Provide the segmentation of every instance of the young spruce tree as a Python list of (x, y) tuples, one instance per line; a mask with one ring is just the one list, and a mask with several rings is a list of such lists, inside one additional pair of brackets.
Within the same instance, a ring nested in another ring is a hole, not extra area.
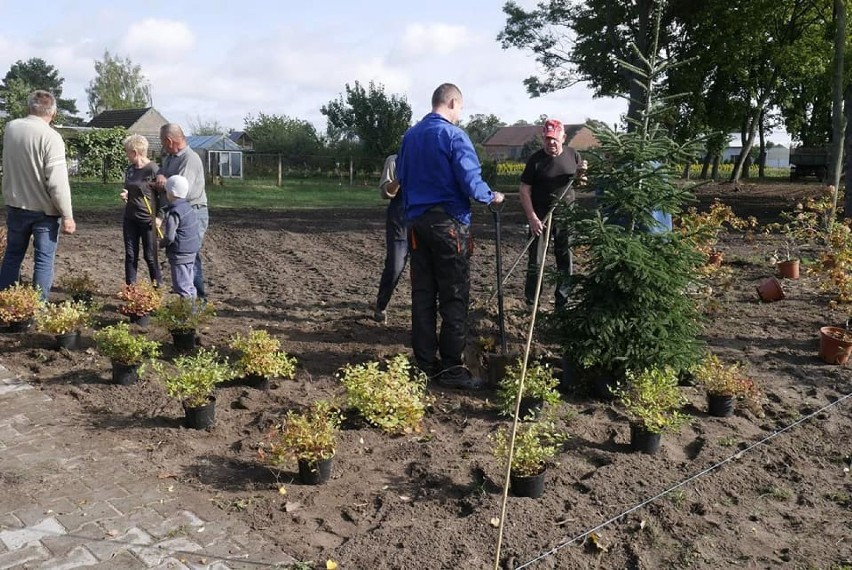
[(682, 371), (698, 360), (701, 344), (697, 337), (701, 330), (700, 313), (687, 291), (696, 278), (696, 269), (704, 261), (689, 242), (673, 232), (663, 230), (654, 217), (654, 211), (677, 215), (692, 196), (691, 189), (675, 183), (684, 162), (695, 156), (700, 143), (696, 141), (680, 144), (670, 138), (656, 119), (666, 108), (666, 100), (657, 98), (653, 90), (670, 64), (658, 58), (656, 40), (649, 55), (639, 54), (640, 68), (621, 62), (641, 79), (645, 96), (643, 110), (628, 132), (616, 132), (603, 123), (592, 123), (591, 127), (600, 142), (600, 147), (590, 151), (590, 184), (597, 196), (595, 209), (573, 208), (559, 216), (556, 223), (567, 225), (572, 235), (573, 247), (582, 251), (582, 272), (572, 277), (572, 303), (552, 316), (554, 329), (567, 359), (581, 374), (605, 376), (621, 382), (627, 372), (669, 367)]

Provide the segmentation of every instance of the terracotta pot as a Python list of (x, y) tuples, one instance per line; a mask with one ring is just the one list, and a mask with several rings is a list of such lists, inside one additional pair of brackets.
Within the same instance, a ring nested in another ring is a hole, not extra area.
[(830, 326), (820, 328), (820, 334), (819, 357), (824, 361), (830, 364), (846, 364), (852, 353), (852, 334), (842, 328)]
[(790, 260), (779, 262), (776, 265), (779, 275), (784, 278), (795, 279), (799, 279), (800, 262), (797, 258), (793, 260)]
[(772, 302), (784, 299), (785, 295), (780, 282), (777, 278), (773, 276), (765, 280), (756, 288), (760, 299), (766, 302)]
[(723, 254), (720, 252), (713, 252), (708, 255), (707, 264), (717, 267), (721, 266), (723, 259)]

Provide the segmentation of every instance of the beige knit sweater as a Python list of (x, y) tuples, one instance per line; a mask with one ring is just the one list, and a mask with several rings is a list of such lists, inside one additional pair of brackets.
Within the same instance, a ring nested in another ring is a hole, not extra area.
[(3, 141), (3, 171), (2, 188), (5, 205), (23, 209), (42, 212), (48, 215), (73, 218), (70, 187), (66, 162), (65, 145), (61, 136), (42, 119), (33, 115), (24, 118), (13, 120), (6, 125)]

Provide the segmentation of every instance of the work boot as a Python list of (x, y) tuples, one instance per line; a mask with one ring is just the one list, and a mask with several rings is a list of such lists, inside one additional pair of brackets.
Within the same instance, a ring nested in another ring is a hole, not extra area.
[(473, 376), (470, 371), (463, 367), (457, 367), (444, 370), (435, 380), (438, 385), (444, 388), (466, 390), (474, 391), (483, 389), (487, 386), (487, 382), (480, 378)]
[(373, 315), (373, 320), (379, 323), (383, 324), (387, 324), (387, 314), (386, 310), (380, 310), (376, 309)]

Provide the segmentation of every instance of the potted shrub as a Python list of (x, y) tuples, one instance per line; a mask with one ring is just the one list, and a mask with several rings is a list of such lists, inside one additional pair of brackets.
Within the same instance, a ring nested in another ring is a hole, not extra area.
[(90, 303), (94, 300), (94, 296), (99, 290), (97, 284), (86, 270), (77, 274), (63, 276), (59, 281), (60, 287), (75, 301), (81, 301), (85, 303)]
[(216, 349), (200, 349), (196, 354), (189, 356), (178, 356), (173, 363), (173, 371), (167, 371), (164, 363), (158, 362), (155, 366), (156, 373), (162, 378), (169, 395), (180, 400), (185, 412), (185, 424), (188, 428), (203, 429), (211, 427), (215, 420), (215, 389), (217, 385), (234, 377), (234, 371), (230, 364), (221, 360)]
[(71, 301), (67, 300), (59, 303), (49, 303), (41, 306), (36, 313), (35, 318), (37, 330), (54, 335), (60, 348), (65, 348), (71, 350), (78, 346), (80, 334), (80, 328), (87, 325), (91, 318), (91, 307), (82, 301)]
[(151, 313), (161, 306), (162, 300), (162, 292), (150, 281), (140, 281), (125, 286), (119, 291), (118, 297), (122, 302), (119, 308), (119, 312), (129, 317), (130, 321), (141, 326), (147, 326)]
[(231, 338), (229, 346), (240, 353), (235, 363), (237, 373), (243, 376), (246, 382), (255, 387), (268, 390), (270, 378), (276, 378), (291, 379), (295, 376), (296, 362), (295, 358), (288, 356), (286, 352), (280, 350), (280, 341), (265, 330), (250, 330), (246, 336), (236, 335)]
[(800, 262), (799, 252), (802, 245), (819, 237), (822, 233), (822, 215), (829, 204), (823, 201), (818, 203), (810, 200), (807, 207), (802, 203), (798, 203), (792, 212), (780, 212), (781, 222), (767, 224), (766, 229), (767, 233), (780, 232), (783, 241), (781, 248), (775, 250), (770, 259), (780, 275), (785, 278), (798, 279)]
[(347, 392), (347, 404), (358, 411), (366, 421), (387, 433), (398, 434), (417, 432), (422, 431), (422, 420), (431, 399), (426, 392), (427, 379), (424, 373), (414, 374), (406, 355), (400, 354), (389, 360), (383, 370), (378, 362), (370, 362), (358, 365), (346, 365), (338, 375)]
[(131, 334), (128, 323), (122, 322), (102, 329), (94, 333), (93, 337), (100, 353), (112, 361), (112, 379), (115, 384), (131, 384), (137, 381), (139, 376), (143, 371), (146, 361), (155, 358), (159, 355), (159, 343), (148, 339), (143, 336)]
[(669, 368), (647, 370), (639, 373), (628, 372), (626, 383), (616, 388), (615, 393), (630, 418), (631, 438), (631, 447), (636, 451), (653, 454), (659, 450), (662, 433), (675, 432), (687, 421), (687, 416), (679, 411), (688, 402), (680, 392), (677, 373)]
[(736, 216), (731, 207), (716, 199), (707, 211), (700, 212), (694, 207), (690, 207), (685, 214), (681, 216), (676, 227), (676, 232), (692, 242), (696, 250), (705, 256), (707, 265), (718, 268), (722, 264), (723, 254), (716, 247), (721, 232), (726, 229), (742, 229), (751, 224), (756, 224), (756, 219), (745, 220)]
[[(539, 498), (543, 494), (546, 471), (548, 467), (554, 464), (554, 460), (567, 436), (557, 430), (552, 422), (529, 422), (518, 425), (510, 468), (510, 488), (515, 495), (521, 497)], [(505, 462), (509, 458), (511, 430), (507, 426), (501, 426), (492, 438), (495, 456)]]
[(159, 306), (152, 314), (153, 319), (156, 324), (166, 329), (172, 336), (175, 347), (182, 350), (189, 350), (195, 347), (197, 330), (202, 326), (210, 322), (217, 315), (212, 303), (200, 302), (195, 299), (174, 296)]
[(826, 326), (820, 328), (819, 356), (825, 363), (845, 365), (852, 354), (852, 334), (849, 330), (838, 327)]
[(288, 411), (281, 425), (277, 427), (267, 456), (274, 465), (280, 465), (293, 456), (297, 461), (301, 483), (314, 485), (325, 483), (330, 477), (332, 460), (335, 454), (337, 437), (342, 421), (342, 414), (327, 401), (321, 400), (316, 402), (303, 413)]
[[(534, 361), (528, 364), (524, 384), (524, 392), (521, 398), (519, 418), (523, 420), (536, 419), (545, 403), (556, 404), (559, 400), (559, 393), (556, 389), (560, 382), (554, 375), (550, 366), (540, 361)], [(519, 359), (507, 368), (505, 376), (498, 385), (497, 397), (500, 413), (510, 417), (514, 416), (520, 383), (523, 360)]]
[(43, 303), (39, 289), (19, 283), (16, 284), (0, 292), (0, 324), (7, 329), (7, 332), (24, 332), (31, 326), (36, 313)]
[(692, 368), (691, 372), (695, 381), (706, 389), (708, 401), (708, 414), (718, 417), (728, 417), (733, 415), (735, 400), (743, 400), (747, 407), (755, 413), (759, 413), (761, 393), (753, 379), (746, 374), (742, 364), (725, 364), (715, 355), (710, 353), (699, 364)]

